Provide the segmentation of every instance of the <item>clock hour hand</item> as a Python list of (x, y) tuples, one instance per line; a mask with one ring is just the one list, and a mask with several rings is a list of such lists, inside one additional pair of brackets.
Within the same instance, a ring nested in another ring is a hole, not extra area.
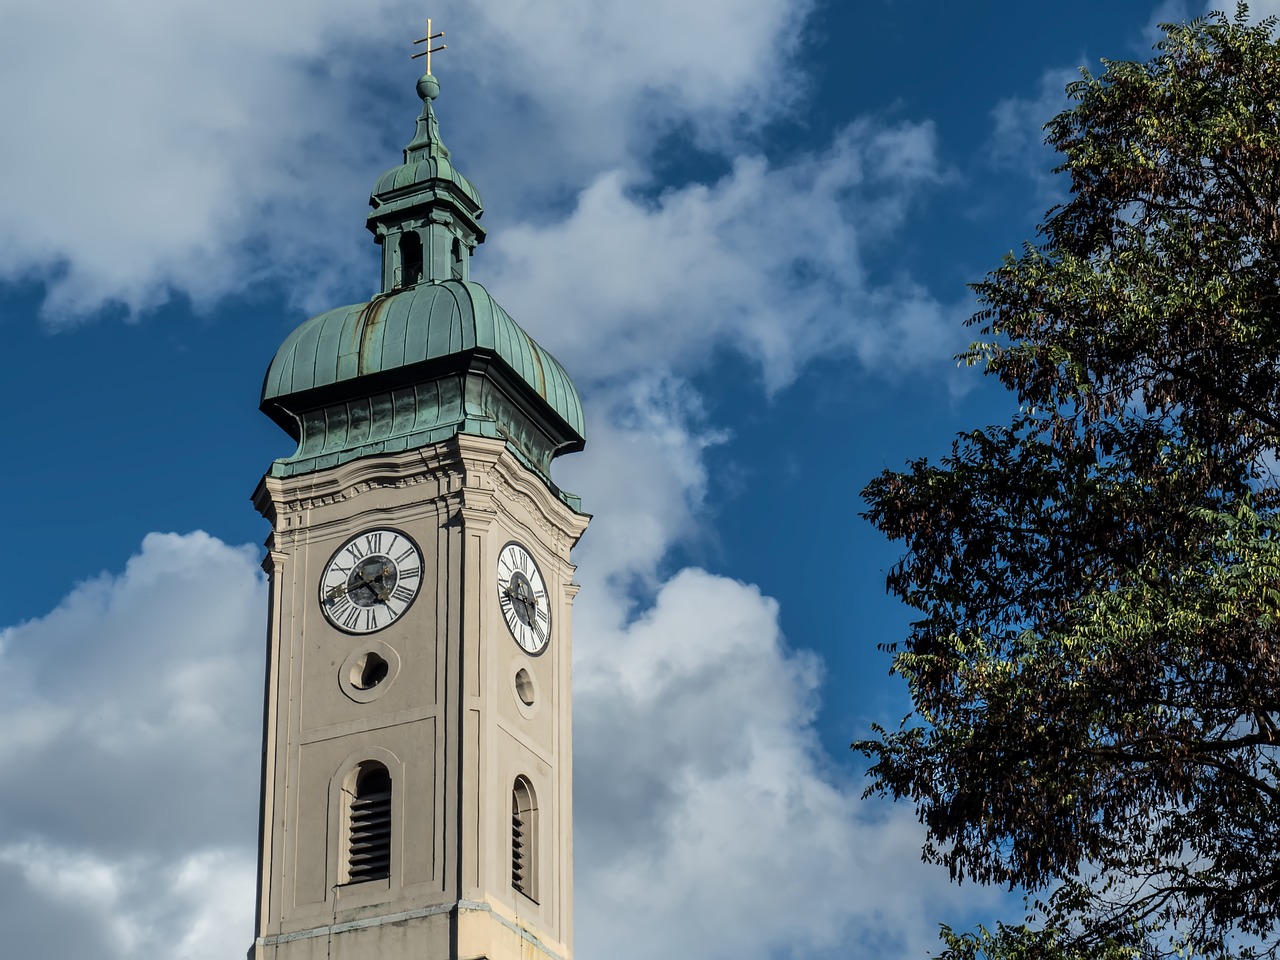
[[(362, 582), (359, 586), (368, 586), (373, 593), (376, 600), (384, 603), (390, 599), (392, 591), (392, 587), (388, 580), (392, 570), (389, 564), (385, 560), (374, 563), (369, 563), (357, 568), (356, 573)], [(370, 570), (376, 566), (376, 572), (371, 575)]]
[(380, 602), (390, 601), (395, 584), (399, 578), (395, 567), (390, 562), (383, 560), (380, 578), (380, 586), (377, 591), (377, 597)]
[(512, 603), (514, 608), (517, 604), (523, 611), (522, 621), (527, 622), (531, 619), (530, 599), (520, 583), (514, 579), (508, 583), (503, 592)]

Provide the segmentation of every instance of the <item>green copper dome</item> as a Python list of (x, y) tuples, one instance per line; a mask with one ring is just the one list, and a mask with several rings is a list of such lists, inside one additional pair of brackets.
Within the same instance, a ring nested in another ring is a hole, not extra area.
[(299, 442), (294, 455), (276, 461), (271, 471), (276, 477), (303, 474), (368, 456), (417, 448), (463, 433), (499, 438), (575, 510), (578, 499), (557, 489), (549, 477), (552, 458), (584, 447), (585, 425), (578, 393), (560, 363), (538, 344), (469, 275), (470, 256), (484, 237), (479, 191), (455, 168), (441, 139), (432, 104), (439, 92), (438, 80), (428, 74), (417, 83), (423, 107), (402, 164), (384, 173), (373, 187), (368, 224), (383, 252), (381, 291), (369, 301), (327, 311), (301, 324), (281, 345), (266, 374), (260, 408)]
[(463, 431), (506, 438), (532, 467), (547, 476), (552, 456), (583, 448), (586, 427), (578, 393), (558, 360), (535, 342), (477, 282), (446, 281), (427, 283), (367, 302), (330, 310), (303, 323), (284, 341), (267, 371), (260, 407), (301, 443), (297, 454), (280, 463), (282, 473), (304, 472), (369, 453), (411, 448)]
[(479, 193), (471, 182), (454, 167), (448, 158), (443, 156), (425, 158), (401, 164), (388, 170), (379, 177), (371, 193), (371, 205), (375, 206), (376, 215), (381, 216), (398, 208), (404, 196), (415, 192), (420, 188), (438, 183), (447, 184), (461, 191), (474, 205), (476, 209), (482, 209), (482, 203)]
[(426, 284), (369, 302), (332, 309), (301, 324), (281, 345), (266, 374), (262, 397), (264, 403), (294, 394), (479, 349), (500, 359), (580, 438), (586, 433), (579, 395), (559, 361), (533, 340), (506, 312), (479, 283), (448, 281), (437, 284)]
[(484, 208), (479, 193), (472, 183), (452, 164), (450, 152), (441, 139), (438, 122), (431, 105), (439, 93), (439, 82), (434, 76), (427, 75), (418, 80), (418, 92), (424, 104), (413, 140), (404, 148), (404, 162), (380, 175), (371, 193), (370, 205), (375, 209), (370, 215), (371, 222), (380, 219), (393, 210), (411, 207), (421, 195), (422, 188), (428, 188), (433, 199), (440, 200), (460, 192), (463, 206), (478, 218)]

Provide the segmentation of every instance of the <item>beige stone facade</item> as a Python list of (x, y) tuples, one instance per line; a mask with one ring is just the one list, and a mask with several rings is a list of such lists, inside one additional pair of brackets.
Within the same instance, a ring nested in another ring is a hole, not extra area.
[[(460, 435), (433, 446), (358, 460), (301, 476), (263, 478), (254, 501), (273, 526), (265, 566), (270, 578), (269, 653), (265, 713), (259, 895), (253, 960), (449, 960), (572, 957), (572, 874), (571, 607), (576, 590), (570, 554), (588, 519), (572, 510), (500, 440)], [(423, 558), (421, 587), (408, 609), (386, 628), (362, 635), (342, 631), (323, 615), (320, 580), (335, 551), (354, 536), (370, 529), (396, 530), (414, 540)], [(512, 639), (500, 606), (497, 555), (512, 540), (528, 549), (545, 581), (552, 621), (550, 642), (539, 655), (529, 655)], [(352, 882), (351, 835), (360, 771), (383, 767), (390, 776), (389, 876)]]

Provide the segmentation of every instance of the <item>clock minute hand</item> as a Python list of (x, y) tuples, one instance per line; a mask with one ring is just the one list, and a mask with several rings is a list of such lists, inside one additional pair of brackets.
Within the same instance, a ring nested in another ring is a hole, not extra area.
[(529, 620), (529, 602), (523, 590), (519, 589), (519, 585), (513, 586), (509, 582), (502, 593), (511, 601), (513, 608), (517, 605), (524, 610), (524, 617), (521, 619)]

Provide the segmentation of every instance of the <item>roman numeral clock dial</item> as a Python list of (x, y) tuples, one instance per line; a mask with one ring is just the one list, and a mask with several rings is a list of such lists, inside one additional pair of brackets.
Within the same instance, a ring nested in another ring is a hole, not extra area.
[(416, 544), (404, 533), (389, 529), (373, 529), (359, 534), (338, 548), (326, 566), (320, 584), (320, 605), (327, 619), (341, 631), (357, 634), (369, 634), (389, 626), (406, 612), (416, 597), (422, 582), (422, 556)]
[(549, 642), (551, 633), (551, 616), (549, 599), (543, 577), (529, 552), (520, 543), (512, 542), (504, 546), (499, 555), (497, 565), (499, 601), (506, 624), (519, 646), (531, 655), (541, 654)]

